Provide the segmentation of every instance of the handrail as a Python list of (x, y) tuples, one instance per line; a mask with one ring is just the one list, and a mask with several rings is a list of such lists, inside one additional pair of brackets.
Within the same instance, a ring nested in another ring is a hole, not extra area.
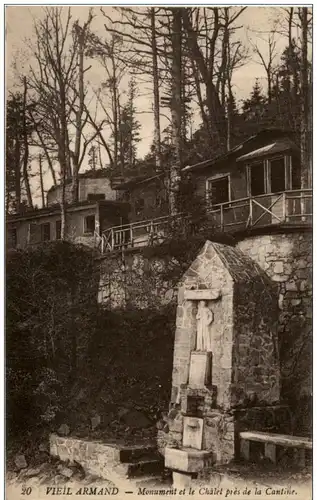
[[(311, 222), (312, 208), (309, 201), (312, 197), (312, 189), (297, 189), (274, 193), (270, 193), (233, 200), (214, 206), (207, 207), (206, 213), (214, 219), (215, 227), (219, 227), (221, 231), (234, 231), (241, 230), (241, 226), (247, 228), (280, 224), (289, 224), (294, 220), (297, 225), (299, 216), (302, 223)], [(101, 247), (101, 251), (111, 251), (117, 248), (151, 245), (155, 238), (159, 240), (166, 237), (166, 225), (175, 220), (186, 219), (190, 216), (182, 212), (173, 216), (167, 215), (151, 219), (147, 219), (113, 227), (107, 229), (96, 239), (98, 247)]]

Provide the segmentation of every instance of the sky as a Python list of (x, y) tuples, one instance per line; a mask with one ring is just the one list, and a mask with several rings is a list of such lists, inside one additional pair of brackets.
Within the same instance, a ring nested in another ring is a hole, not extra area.
[[(6, 6), (6, 87), (7, 91), (14, 89), (18, 83), (20, 75), (27, 71), (32, 59), (32, 51), (29, 47), (34, 39), (33, 32), (33, 24), (35, 19), (42, 16), (42, 6), (27, 6), (22, 5), (18, 6)], [(280, 9), (276, 7), (265, 7), (251, 6), (244, 11), (239, 19), (239, 25), (243, 27), (238, 32), (242, 43), (249, 47), (251, 42), (256, 42), (261, 49), (266, 53), (266, 44), (259, 36), (260, 32), (268, 32), (276, 19), (280, 14)], [(250, 49), (248, 63), (234, 72), (233, 79), (233, 89), (238, 102), (249, 96), (256, 78), (258, 77), (265, 90), (266, 85), (265, 72), (262, 66), (256, 62), (256, 58)], [(143, 111), (138, 117), (142, 125), (141, 134), (141, 141), (138, 147), (138, 153), (140, 157), (144, 156), (148, 151), (153, 139), (153, 116), (150, 112), (152, 103), (148, 95), (139, 95), (136, 104), (138, 109)], [(92, 27), (96, 34), (103, 35), (105, 30), (103, 15), (98, 15), (99, 7), (94, 7), (96, 15), (93, 21)], [(90, 5), (72, 6), (72, 13), (74, 18), (78, 18), (84, 22), (87, 18)], [(97, 87), (101, 79), (100, 68), (93, 64), (88, 77), (92, 86)], [(280, 38), (276, 46), (282, 51), (285, 42)], [(49, 188), (50, 178), (45, 176), (45, 189)], [(104, 10), (110, 14), (114, 10), (109, 6), (104, 6)], [(161, 124), (163, 130), (169, 122), (163, 118)], [(13, 65), (17, 66), (18, 70), (12, 70)], [(268, 34), (261, 34), (264, 39)], [(88, 166), (83, 164), (83, 171)]]

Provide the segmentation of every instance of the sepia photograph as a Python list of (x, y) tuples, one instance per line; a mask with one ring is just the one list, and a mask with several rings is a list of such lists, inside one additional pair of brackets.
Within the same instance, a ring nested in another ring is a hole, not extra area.
[(189, 5), (131, 4), (71, 4), (4, 5), (5, 166), (4, 170), (5, 362), (5, 500), (68, 500), (71, 495), (87, 500), (113, 497), (122, 500), (142, 498), (257, 500), (313, 500), (313, 151), (313, 5)]

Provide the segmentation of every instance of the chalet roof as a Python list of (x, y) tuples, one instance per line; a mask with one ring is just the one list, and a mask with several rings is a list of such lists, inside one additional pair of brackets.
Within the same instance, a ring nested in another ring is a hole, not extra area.
[[(110, 183), (109, 175), (109, 171), (107, 169), (101, 168), (103, 169), (92, 170), (88, 170), (84, 172), (78, 174), (79, 181), (82, 179), (93, 179), (108, 178)], [(53, 191), (61, 186), (60, 182), (59, 184), (53, 185), (51, 186), (48, 191), (49, 192)], [(71, 184), (72, 180), (70, 179), (66, 179), (66, 184)]]
[(245, 152), (249, 152), (248, 150), (253, 142), (257, 142), (259, 140), (267, 140), (271, 142), (281, 137), (287, 140), (288, 133), (280, 129), (265, 129), (250, 137), (227, 152), (216, 156), (207, 160), (197, 163), (193, 165), (188, 165), (181, 170), (184, 172), (189, 172), (206, 168), (207, 167), (213, 166), (224, 161), (225, 160), (243, 153)]
[(158, 179), (164, 176), (164, 174), (157, 174), (155, 175), (150, 175), (152, 176), (146, 175), (141, 175), (130, 179), (118, 185), (113, 187), (113, 189), (118, 190), (124, 190), (135, 187), (136, 186), (140, 184), (147, 183), (154, 180)]
[(249, 160), (265, 156), (283, 152), (291, 150), (299, 151), (299, 149), (295, 143), (286, 137), (285, 139), (279, 139), (272, 143), (257, 149), (241, 156), (236, 159), (237, 162)]
[[(6, 217), (6, 223), (10, 223), (14, 222), (27, 220), (36, 219), (53, 215), (59, 214), (61, 210), (60, 204), (55, 204), (48, 207), (37, 209), (29, 210), (19, 214), (11, 214)], [(86, 200), (70, 204), (66, 204), (67, 211), (70, 212), (88, 209), (99, 206), (100, 207), (108, 206), (115, 207), (128, 207), (128, 204), (124, 202), (113, 200), (109, 200), (91, 201)]]

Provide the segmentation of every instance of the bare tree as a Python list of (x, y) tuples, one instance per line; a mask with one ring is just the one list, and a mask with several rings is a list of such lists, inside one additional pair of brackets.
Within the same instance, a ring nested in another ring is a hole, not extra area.
[(124, 7), (115, 9), (120, 15), (120, 20), (114, 19), (108, 15), (101, 9), (106, 20), (105, 28), (110, 33), (119, 37), (125, 42), (125, 47), (121, 51), (119, 59), (126, 64), (127, 68), (145, 84), (149, 79), (152, 85), (153, 105), (154, 131), (154, 141), (155, 161), (157, 170), (162, 170), (161, 157), (161, 139), (160, 116), (160, 85), (162, 84), (161, 69), (161, 57), (164, 52), (162, 48), (162, 34), (158, 25), (157, 19), (161, 17), (161, 13), (162, 9), (153, 7), (139, 8)]
[(72, 179), (73, 189), (73, 202), (78, 200), (78, 172), (85, 156), (87, 147), (95, 135), (86, 138), (83, 131), (88, 121), (85, 111), (84, 101), (85, 97), (84, 82), (84, 51), (87, 32), (92, 16), (90, 11), (87, 22), (81, 28), (78, 22), (72, 23), (71, 9), (68, 8), (64, 19), (64, 10), (57, 7), (44, 9), (44, 18), (35, 20), (34, 27), (36, 38), (36, 45), (34, 53), (36, 63), (30, 67), (29, 87), (35, 104), (33, 116), (39, 141), (42, 146), (50, 167), (54, 179), (52, 160), (52, 155), (56, 156), (59, 164), (59, 171), (61, 187), (61, 238), (65, 239), (66, 217), (65, 194), (65, 184), (67, 179)]
[(221, 58), (217, 73), (217, 78), (216, 85), (217, 91), (220, 96), (221, 105), (226, 111), (226, 149), (230, 151), (231, 145), (231, 141), (234, 98), (232, 86), (232, 80), (234, 71), (244, 65), (247, 60), (247, 52), (241, 41), (234, 39), (234, 35), (241, 26), (237, 26), (235, 22), (241, 15), (246, 8), (237, 9), (234, 7), (225, 7), (221, 9), (219, 16), (222, 36), (221, 51)]
[(161, 159), (161, 148), (160, 125), (160, 101), (159, 84), (158, 61), (158, 55), (156, 33), (156, 10), (153, 6), (151, 9), (150, 7), (151, 23), (151, 44), (152, 48), (153, 78), (153, 93), (154, 103), (153, 107), (154, 117), (154, 147), (155, 151), (156, 167), (159, 172), (162, 168)]
[(75, 107), (75, 134), (74, 149), (70, 151), (73, 166), (72, 171), (72, 197), (73, 201), (78, 201), (78, 180), (79, 170), (88, 145), (92, 139), (84, 141), (83, 147), (83, 130), (87, 123), (87, 117), (85, 114), (85, 109), (84, 105), (85, 99), (84, 74), (88, 70), (84, 68), (84, 55), (86, 46), (89, 27), (93, 18), (91, 9), (87, 20), (82, 27), (77, 20), (73, 25), (73, 29), (75, 40), (75, 45), (77, 42), (77, 55), (78, 77), (78, 85), (74, 94), (74, 103), (71, 104)]
[(171, 214), (174, 215), (178, 212), (177, 199), (177, 195), (179, 190), (181, 166), (182, 166), (181, 135), (181, 127), (182, 123), (181, 119), (182, 115), (181, 92), (181, 80), (182, 76), (181, 63), (181, 49), (182, 45), (181, 41), (182, 21), (182, 13), (180, 8), (174, 8), (172, 11), (173, 18), (172, 25), (172, 50), (173, 54), (172, 63), (172, 89), (171, 104), (172, 126), (172, 144), (173, 156), (170, 169), (170, 186), (169, 184), (170, 196), (169, 205)]
[(208, 116), (210, 135), (217, 148), (222, 149), (225, 140), (224, 123), (224, 110), (219, 99), (216, 87), (213, 80), (215, 67), (214, 62), (216, 51), (216, 43), (220, 28), (219, 13), (219, 9), (216, 7), (209, 10), (213, 13), (213, 28), (208, 29), (208, 36), (206, 31), (205, 37), (208, 37), (209, 54), (207, 59), (199, 43), (199, 31), (197, 26), (194, 28), (191, 9), (187, 8), (182, 8), (182, 14), (183, 24), (186, 35), (188, 47), (195, 62), (195, 68), (197, 68), (201, 79), (205, 87), (206, 101), (206, 106), (208, 110)]
[(23, 170), (22, 168), (23, 176), (23, 180), (26, 192), (27, 198), (27, 203), (30, 208), (33, 208), (33, 204), (31, 191), (30, 186), (28, 170), (29, 158), (29, 139), (27, 119), (27, 91), (28, 89), (27, 84), (27, 80), (25, 77), (23, 80), (24, 89), (23, 94), (23, 108), (22, 112), (23, 120), (23, 142), (24, 146), (23, 161)]
[(266, 73), (267, 83), (267, 88), (268, 102), (271, 103), (272, 97), (272, 91), (275, 69), (275, 62), (278, 54), (277, 47), (277, 42), (276, 37), (277, 33), (276, 28), (276, 23), (275, 23), (266, 39), (257, 34), (258, 38), (265, 42), (265, 47), (262, 51), (256, 42), (254, 43), (250, 41), (254, 53), (256, 57), (256, 61), (263, 67)]
[(39, 166), (39, 170), (40, 186), (41, 200), (42, 204), (42, 208), (44, 208), (46, 204), (45, 201), (45, 195), (43, 177), (43, 168), (42, 159), (42, 155), (40, 152), (38, 156)]

